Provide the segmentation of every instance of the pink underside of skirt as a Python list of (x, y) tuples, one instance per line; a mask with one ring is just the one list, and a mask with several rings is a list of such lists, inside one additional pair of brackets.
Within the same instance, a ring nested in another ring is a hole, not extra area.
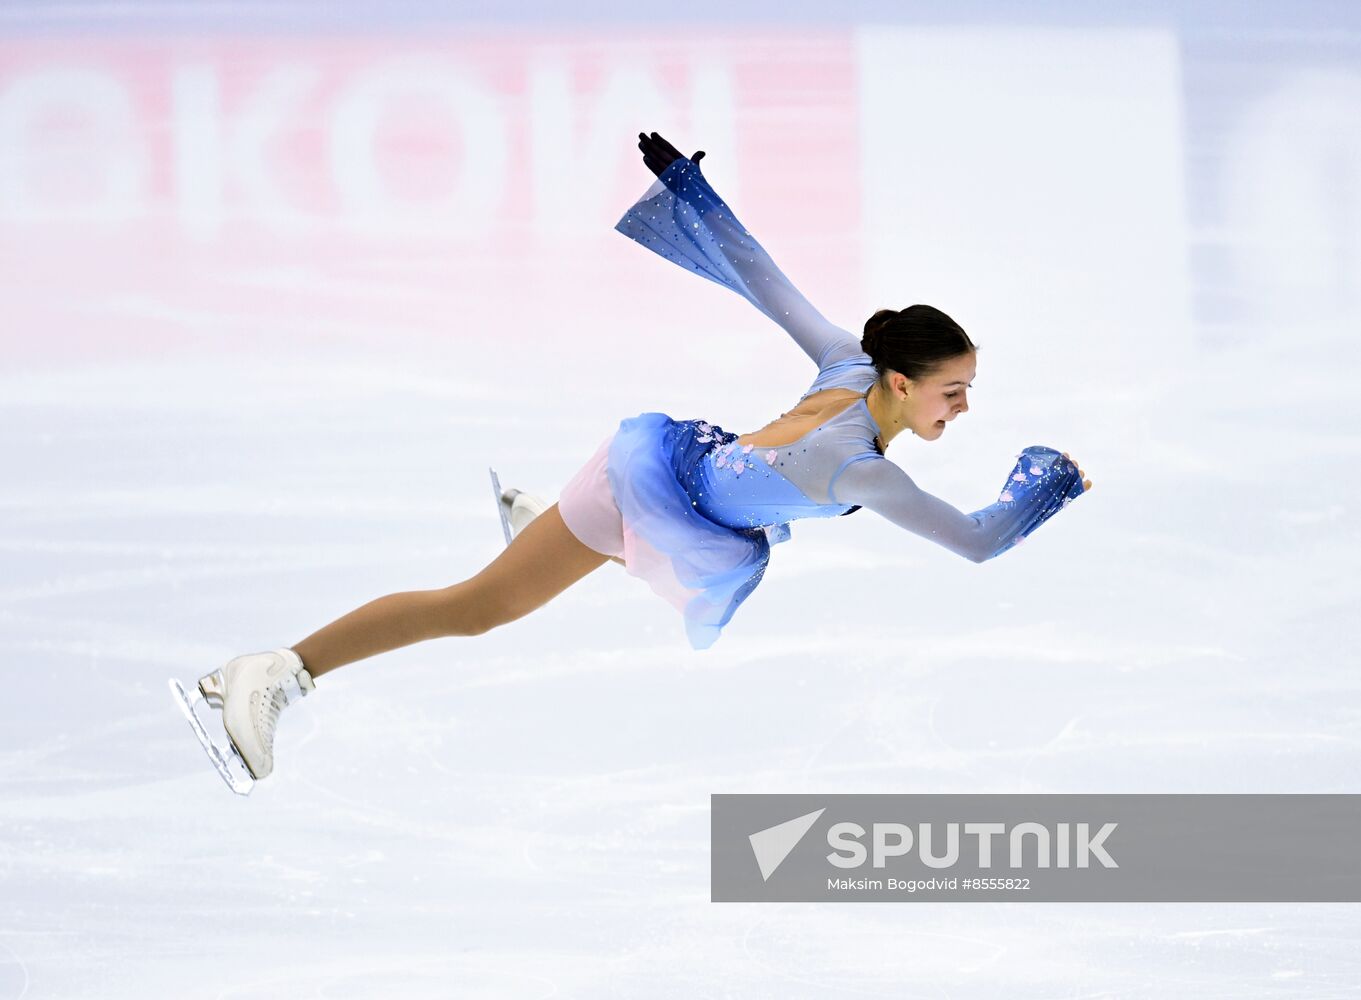
[(685, 586), (677, 579), (670, 558), (659, 552), (625, 523), (613, 497), (607, 474), (608, 453), (614, 437), (612, 433), (563, 488), (558, 502), (559, 512), (570, 531), (586, 546), (607, 556), (623, 558), (626, 572), (647, 582), (653, 591), (682, 612), (699, 592)]
[(558, 502), (559, 512), (570, 531), (586, 546), (602, 554), (613, 557), (623, 557), (625, 553), (621, 514), (613, 498), (606, 471), (609, 451), (613, 437), (612, 433), (563, 488)]

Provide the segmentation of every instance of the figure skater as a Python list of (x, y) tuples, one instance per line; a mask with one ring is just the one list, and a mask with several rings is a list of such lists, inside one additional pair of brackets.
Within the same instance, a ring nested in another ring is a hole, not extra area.
[[(1066, 454), (1035, 445), (1022, 450), (995, 503), (967, 515), (923, 490), (884, 452), (903, 430), (933, 442), (968, 408), (968, 392), (976, 373), (977, 347), (952, 318), (927, 304), (874, 312), (859, 340), (826, 320), (795, 288), (700, 173), (702, 151), (687, 159), (656, 132), (638, 135), (644, 163), (659, 179), (614, 227), (630, 239), (744, 296), (786, 331), (818, 368), (815, 379), (793, 408), (758, 430), (738, 435), (710, 422), (651, 412), (622, 420), (549, 507), (530, 494), (508, 489), (500, 498), (513, 535), (507, 548), (475, 576), (442, 589), (391, 594), (366, 604), (287, 648), (241, 656), (201, 679), (192, 696), (173, 681), (181, 705), (225, 780), (242, 794), (273, 770), (273, 735), (281, 709), (315, 689), (314, 681), (340, 666), (406, 645), (439, 637), (479, 635), (529, 614), (611, 559), (679, 609), (692, 647), (708, 648), (766, 572), (771, 545), (788, 540), (793, 519), (847, 515), (863, 508), (977, 563), (1009, 550), (1092, 484)], [(200, 700), (220, 710), (230, 746), (213, 744), (193, 710)]]

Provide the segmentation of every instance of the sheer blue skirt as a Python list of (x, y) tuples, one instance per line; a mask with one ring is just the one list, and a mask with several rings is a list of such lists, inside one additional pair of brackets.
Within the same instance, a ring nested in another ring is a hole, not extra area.
[(688, 640), (694, 649), (707, 649), (761, 580), (768, 564), (771, 540), (789, 537), (785, 526), (734, 528), (717, 524), (696, 510), (696, 492), (702, 483), (700, 465), (709, 451), (737, 437), (703, 420), (676, 420), (663, 413), (650, 412), (626, 419), (562, 492), (558, 508), (570, 530), (591, 548), (622, 559), (627, 572), (646, 581), (653, 591), (681, 611)]

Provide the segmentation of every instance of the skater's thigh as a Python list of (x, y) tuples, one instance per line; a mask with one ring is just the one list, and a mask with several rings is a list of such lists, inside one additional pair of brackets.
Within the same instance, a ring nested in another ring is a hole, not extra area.
[(523, 528), (501, 554), (468, 583), (473, 586), (477, 599), (489, 616), (488, 624), (493, 625), (513, 620), (539, 607), (605, 562), (608, 557), (584, 545), (565, 524), (555, 503)]

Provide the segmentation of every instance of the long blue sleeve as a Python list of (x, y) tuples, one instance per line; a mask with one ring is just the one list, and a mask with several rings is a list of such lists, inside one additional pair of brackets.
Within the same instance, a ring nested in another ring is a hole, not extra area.
[(1023, 450), (996, 503), (967, 515), (946, 502), (920, 489), (898, 465), (876, 454), (865, 454), (848, 463), (832, 484), (835, 502), (861, 505), (876, 512), (905, 529), (937, 543), (975, 562), (983, 562), (1011, 548), (1084, 491), (1076, 465), (1053, 449), (1034, 445)]
[(740, 294), (789, 333), (792, 338), (820, 369), (840, 359), (860, 354), (859, 341), (823, 317), (792, 284), (704, 178), (697, 164), (682, 156), (671, 163), (639, 201), (626, 212), (614, 228), (654, 252)]

